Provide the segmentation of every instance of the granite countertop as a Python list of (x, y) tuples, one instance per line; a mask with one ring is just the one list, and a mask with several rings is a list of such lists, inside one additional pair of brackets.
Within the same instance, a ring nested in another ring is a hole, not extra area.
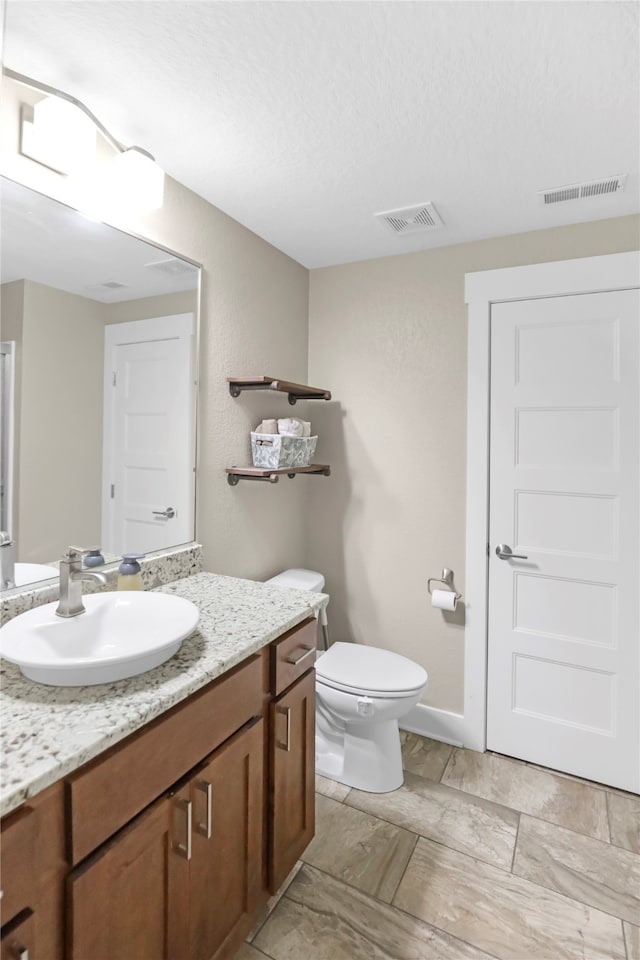
[(327, 595), (206, 573), (199, 573), (157, 588), (159, 592), (173, 593), (193, 601), (201, 609), (198, 629), (184, 641), (178, 653), (164, 664), (139, 676), (113, 683), (80, 687), (57, 687), (42, 685), (24, 678), (16, 665), (0, 660), (0, 816), (10, 812), (27, 799), (68, 774), (222, 674), (327, 604)]

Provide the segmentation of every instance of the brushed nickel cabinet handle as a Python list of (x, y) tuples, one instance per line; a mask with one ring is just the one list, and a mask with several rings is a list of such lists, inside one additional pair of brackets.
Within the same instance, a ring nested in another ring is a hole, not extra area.
[(192, 802), (178, 797), (175, 802), (177, 808), (186, 814), (186, 842), (182, 843), (178, 841), (174, 841), (174, 848), (178, 854), (182, 856), (187, 860), (191, 860), (192, 854)]
[(285, 658), (285, 662), (292, 665), (296, 666), (308, 657), (315, 653), (315, 646), (312, 647), (302, 646), (302, 648), (305, 652), (295, 658), (293, 657), (289, 657)]
[(203, 779), (196, 781), (196, 789), (205, 793), (207, 805), (206, 812), (206, 822), (197, 822), (197, 831), (208, 839), (212, 838), (212, 793), (213, 787), (211, 783)]
[(10, 947), (10, 954), (11, 960), (29, 960), (29, 949), (23, 946), (18, 943), (13, 943)]
[(291, 707), (277, 707), (277, 712), (286, 715), (286, 742), (281, 741), (277, 741), (277, 746), (285, 751), (290, 752), (291, 748)]

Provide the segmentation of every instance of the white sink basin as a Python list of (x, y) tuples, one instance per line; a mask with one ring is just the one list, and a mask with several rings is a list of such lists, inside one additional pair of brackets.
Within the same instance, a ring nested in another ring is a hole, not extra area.
[(122, 591), (87, 595), (82, 598), (87, 612), (67, 619), (56, 616), (57, 601), (30, 610), (11, 620), (0, 629), (0, 655), (19, 666), (25, 676), (38, 682), (56, 686), (91, 685), (110, 682), (134, 676), (158, 666), (177, 652), (183, 639), (192, 633), (199, 621), (199, 610), (192, 602), (174, 595), (148, 592)]
[(14, 582), (17, 587), (25, 585), (34, 582), (57, 577), (59, 573), (58, 569), (52, 566), (36, 563), (32, 563), (16, 562), (14, 570)]

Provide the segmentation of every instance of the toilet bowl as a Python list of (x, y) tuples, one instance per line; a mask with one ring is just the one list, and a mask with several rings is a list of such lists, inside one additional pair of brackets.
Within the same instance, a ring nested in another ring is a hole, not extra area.
[(398, 721), (417, 704), (427, 684), (427, 672), (410, 660), (393, 652), (356, 644), (337, 642), (316, 661), (316, 772), (355, 788), (370, 792), (387, 792), (398, 788), (404, 782)]
[[(368, 792), (387, 792), (398, 788), (404, 782), (398, 721), (417, 704), (427, 684), (428, 674), (421, 666), (394, 652), (352, 643), (337, 642), (316, 659), (316, 773)], [(324, 576), (314, 571), (292, 568), (266, 581), (273, 586), (292, 587), (322, 591), (324, 587)], [(320, 616), (326, 639), (326, 611), (322, 610)]]

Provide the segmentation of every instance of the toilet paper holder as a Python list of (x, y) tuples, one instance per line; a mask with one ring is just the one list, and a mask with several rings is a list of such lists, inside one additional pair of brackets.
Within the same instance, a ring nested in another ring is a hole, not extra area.
[(428, 578), (427, 585), (428, 593), (431, 594), (431, 582), (444, 583), (455, 595), (456, 601), (460, 600), (462, 595), (456, 592), (453, 584), (454, 574), (452, 570), (448, 568), (443, 568), (441, 578)]

